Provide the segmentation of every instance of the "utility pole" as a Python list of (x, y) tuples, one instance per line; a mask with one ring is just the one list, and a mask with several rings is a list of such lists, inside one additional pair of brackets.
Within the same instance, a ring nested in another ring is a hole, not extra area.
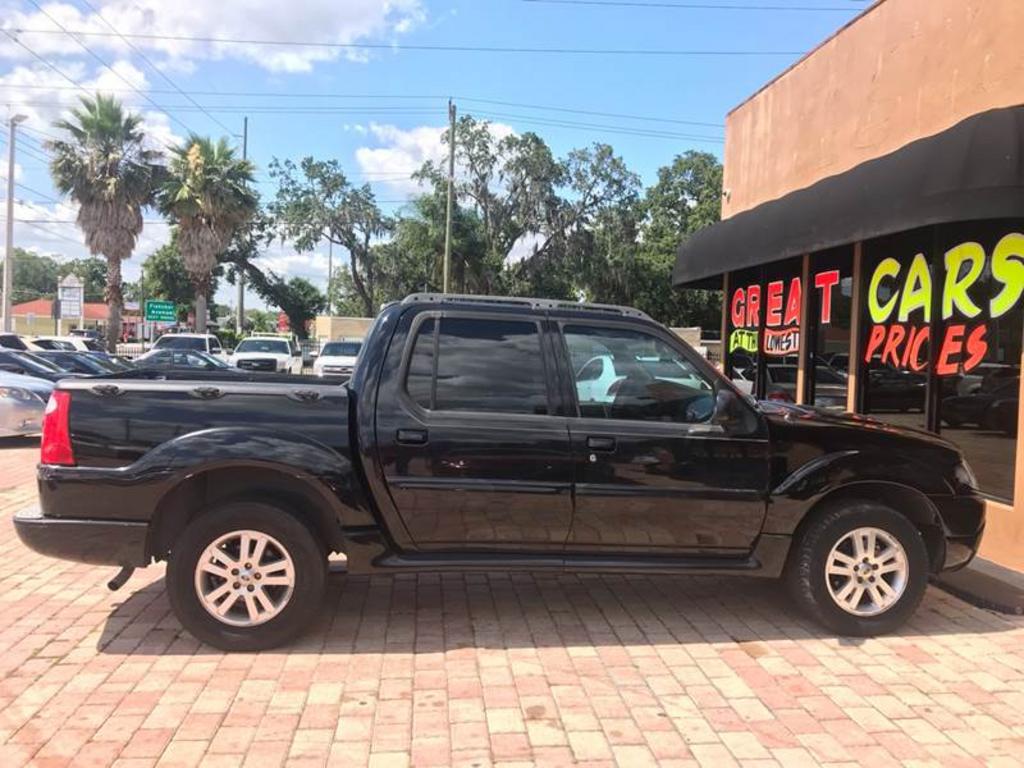
[(17, 124), (25, 120), (27, 116), (20, 114), (16, 114), (9, 119), (9, 152), (7, 176), (6, 229), (6, 244), (3, 274), (2, 330), (10, 333), (13, 329), (12, 306), (13, 264), (14, 250), (13, 246), (14, 226), (15, 162), (15, 150), (16, 128)]
[(450, 270), (454, 180), (455, 145), (456, 139), (456, 107), (453, 101), (449, 98), (449, 145), (447, 199), (445, 245), (443, 267), (443, 292), (447, 294), (450, 290)]
[[(236, 333), (239, 337), (243, 333), (244, 323), (244, 292), (245, 288), (244, 273), (239, 267), (236, 267)], [(246, 115), (243, 119), (242, 152), (243, 161), (247, 159), (247, 133), (248, 119)]]
[(327, 274), (327, 315), (333, 317), (331, 295), (331, 286), (333, 271), (333, 241), (329, 239), (328, 263)]

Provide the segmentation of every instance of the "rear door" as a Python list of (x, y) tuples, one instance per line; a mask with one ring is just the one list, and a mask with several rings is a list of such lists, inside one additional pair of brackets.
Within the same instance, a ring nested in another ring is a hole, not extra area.
[[(727, 386), (697, 361), (695, 354), (665, 332), (615, 323), (563, 322), (564, 360), (571, 377), (578, 417), (569, 420), (575, 475), (575, 516), (566, 551), (638, 554), (739, 554), (751, 549), (765, 516), (769, 463), (767, 434), (762, 419), (750, 408), (747, 417), (727, 429), (714, 421), (717, 387)], [(608, 390), (595, 392), (586, 367), (597, 356), (615, 368)]]
[(377, 427), (379, 457), (391, 498), (415, 546), (422, 549), (477, 549), (518, 551), (562, 551), (572, 520), (572, 474), (567, 417), (556, 414), (557, 390), (552, 384), (553, 350), (544, 317), (512, 314), (444, 311), (418, 314), (407, 337), (397, 390), (380, 391)]

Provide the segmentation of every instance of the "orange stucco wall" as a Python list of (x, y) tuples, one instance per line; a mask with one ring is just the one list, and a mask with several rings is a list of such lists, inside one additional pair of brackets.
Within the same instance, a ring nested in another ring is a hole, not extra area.
[(988, 109), (1024, 103), (1024, 0), (880, 0), (876, 4), (734, 110), (726, 118), (723, 216), (729, 216), (894, 150), (915, 139), (940, 132), (966, 117)]

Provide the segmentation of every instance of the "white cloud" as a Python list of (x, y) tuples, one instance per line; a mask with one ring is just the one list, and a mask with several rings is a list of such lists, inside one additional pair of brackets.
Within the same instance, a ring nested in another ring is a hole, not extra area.
[[(373, 147), (364, 146), (357, 149), (355, 155), (360, 170), (368, 179), (376, 179), (396, 192), (410, 194), (423, 190), (423, 186), (408, 177), (414, 172), (420, 169), (425, 161), (443, 162), (447, 156), (447, 145), (440, 141), (447, 126), (420, 126), (409, 129), (403, 129), (387, 124), (371, 123), (368, 127), (369, 133), (379, 146)], [(514, 133), (514, 129), (502, 123), (490, 123), (490, 129), (493, 135), (499, 139)]]
[[(82, 85), (82, 90), (73, 88), (60, 74), (44, 67), (19, 65), (0, 76), (0, 104), (6, 104), (10, 112), (22, 113), (28, 118), (25, 124), (32, 139), (45, 140), (43, 136), (32, 131), (53, 135), (56, 131), (52, 124), (58, 119), (68, 117), (69, 110), (79, 106), (81, 96), (105, 90), (123, 91), (131, 85), (143, 94), (150, 86), (142, 71), (126, 60), (111, 61), (111, 68), (99, 67), (92, 72), (81, 62), (70, 62), (62, 65), (60, 69)], [(153, 146), (162, 149), (169, 144), (179, 143), (182, 137), (172, 130), (167, 115), (154, 111), (142, 111), (145, 131)]]
[[(106, 20), (122, 33), (164, 35), (165, 40), (132, 38), (132, 45), (173, 61), (193, 61), (199, 59), (239, 59), (276, 72), (306, 72), (317, 63), (335, 60), (343, 56), (353, 60), (365, 60), (369, 53), (363, 50), (310, 47), (271, 46), (165, 39), (174, 36), (255, 40), (308, 40), (339, 44), (387, 40), (406, 33), (427, 19), (421, 0), (304, 0), (290, 3), (277, 0), (219, 0), (215, 2), (187, 2), (163, 0), (111, 0), (95, 3), (103, 18), (63, 1), (44, 4), (45, 14), (37, 11), (9, 13), (5, 27), (26, 30), (58, 29), (46, 13), (67, 30), (110, 33)], [(66, 35), (23, 33), (20, 39), (42, 55), (65, 56), (70, 48)], [(126, 55), (130, 48), (119, 38), (86, 36), (81, 38), (92, 50)], [(6, 39), (0, 45), (0, 57), (28, 60), (31, 55)]]

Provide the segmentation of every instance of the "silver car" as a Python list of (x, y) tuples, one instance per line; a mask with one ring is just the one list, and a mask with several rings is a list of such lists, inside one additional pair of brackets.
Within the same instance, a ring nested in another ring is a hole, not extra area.
[(40, 432), (43, 413), (53, 388), (53, 384), (47, 380), (0, 371), (0, 437), (19, 436)]

